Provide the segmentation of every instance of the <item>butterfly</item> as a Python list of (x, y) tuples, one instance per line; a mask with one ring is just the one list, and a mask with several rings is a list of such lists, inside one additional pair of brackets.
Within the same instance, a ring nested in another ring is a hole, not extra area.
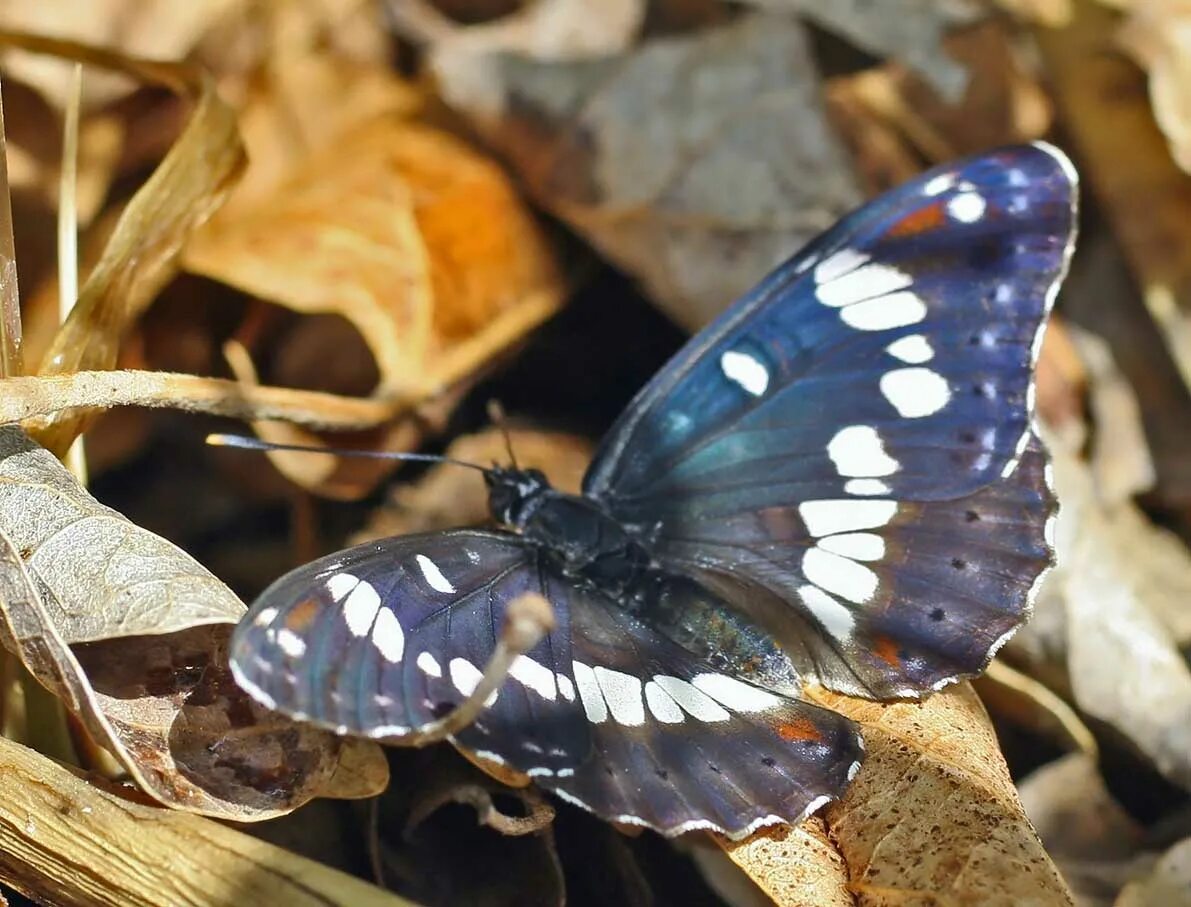
[(1077, 201), (1077, 174), (1061, 150), (1039, 143), (1005, 148), (934, 169), (858, 209), (783, 263), (680, 350), (635, 397), (601, 443), (578, 496), (556, 492), (541, 473), (512, 467), (484, 469), (496, 529), (459, 530), (390, 538), (341, 551), (291, 571), (263, 592), (235, 631), (229, 658), (238, 684), (266, 707), (345, 733), (398, 742), (427, 727), (473, 692), (496, 644), (508, 604), (524, 592), (541, 593), (555, 608), (555, 628), (513, 662), (509, 677), (453, 743), (476, 756), (524, 772), (558, 796), (611, 821), (645, 826), (669, 835), (705, 828), (739, 838), (766, 824), (797, 822), (843, 791), (862, 763), (863, 743), (853, 722), (800, 696), (806, 683), (868, 698), (919, 697), (980, 671), (1029, 614), (1034, 589), (1053, 558), (1048, 534), (1055, 510), (1044, 453), (1032, 429), (1033, 375), (1046, 318), (1073, 252)]

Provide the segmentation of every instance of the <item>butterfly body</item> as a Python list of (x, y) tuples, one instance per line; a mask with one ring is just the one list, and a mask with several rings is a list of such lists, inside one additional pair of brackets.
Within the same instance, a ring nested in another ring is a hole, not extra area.
[(559, 796), (608, 819), (673, 833), (712, 828), (738, 838), (767, 823), (796, 822), (842, 791), (861, 764), (863, 742), (851, 721), (800, 698), (807, 683), (870, 698), (919, 697), (980, 671), (1029, 614), (1035, 589), (1054, 556), (1048, 533), (1055, 512), (1045, 454), (1032, 429), (1033, 377), (1045, 320), (1071, 256), (1075, 234), (1076, 175), (1062, 152), (1042, 143), (1006, 148), (935, 169), (858, 209), (781, 265), (686, 345), (637, 395), (600, 445), (579, 495), (563, 494), (532, 470), (494, 468), (485, 472), (496, 531), (466, 529), (386, 539), (327, 556), (290, 573), (263, 592), (233, 636), (231, 664), (238, 682), (262, 704), (345, 733), (401, 742), (471, 695), (496, 645), (508, 603), (526, 591), (543, 595), (553, 605), (557, 625), (537, 646), (513, 661), (508, 680), (454, 743), (486, 759), (510, 764)]

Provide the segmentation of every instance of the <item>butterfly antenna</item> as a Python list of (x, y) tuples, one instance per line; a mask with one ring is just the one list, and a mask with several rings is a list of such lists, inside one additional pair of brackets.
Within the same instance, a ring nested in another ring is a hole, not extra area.
[(488, 472), (487, 468), (478, 464), (438, 455), (403, 452), (324, 447), (309, 445), (279, 443), (266, 441), (252, 436), (218, 433), (211, 433), (206, 438), (206, 443), (211, 446), (230, 447), (248, 450), (264, 451), (277, 450), (316, 453), (374, 459), (447, 464), (473, 469), (482, 472)]
[(502, 405), (496, 400), (489, 400), (487, 406), (488, 415), (493, 424), (501, 431), (509, 458), (511, 464), (514, 470), (519, 469), (507, 424), (506, 414)]

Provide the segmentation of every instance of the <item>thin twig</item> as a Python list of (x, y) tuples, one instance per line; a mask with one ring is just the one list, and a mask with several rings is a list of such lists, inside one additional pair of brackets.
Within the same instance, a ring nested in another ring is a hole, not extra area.
[(550, 603), (540, 594), (526, 593), (514, 599), (507, 607), (501, 636), (480, 680), (470, 695), (445, 716), (415, 734), (391, 741), (404, 746), (420, 747), (442, 741), (462, 730), (476, 720), (482, 710), (493, 701), (498, 690), (504, 682), (516, 658), (535, 647), (555, 626), (555, 617)]

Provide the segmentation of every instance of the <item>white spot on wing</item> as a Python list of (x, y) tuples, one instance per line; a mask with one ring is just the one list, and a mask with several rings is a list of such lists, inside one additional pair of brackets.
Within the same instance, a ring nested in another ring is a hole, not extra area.
[(342, 572), (330, 576), (326, 581), (326, 586), (333, 601), (338, 602), (353, 589), (355, 588), (359, 581), (357, 577), (350, 573)]
[(867, 264), (825, 283), (820, 284), (815, 291), (818, 299), (823, 305), (834, 307), (843, 307), (909, 288), (912, 284), (912, 278), (907, 274), (889, 266), (874, 263)]
[(266, 626), (272, 622), (279, 612), (278, 608), (274, 607), (266, 607), (259, 612), (254, 619), (253, 623), (258, 626)]
[(877, 528), (888, 524), (897, 513), (897, 502), (885, 500), (862, 500), (839, 499), (833, 500), (806, 501), (799, 505), (799, 513), (810, 534), (816, 537), (857, 530)]
[(277, 644), (288, 657), (295, 658), (299, 658), (306, 652), (306, 644), (304, 640), (288, 628), (283, 628), (277, 633), (276, 640)]
[(827, 283), (853, 270), (869, 261), (870, 256), (853, 249), (845, 248), (833, 254), (821, 262), (815, 267), (814, 274), (815, 283), (821, 285)]
[(352, 636), (361, 637), (367, 635), (381, 606), (381, 602), (378, 594), (370, 583), (357, 580), (355, 586), (348, 595), (343, 605), (343, 618)]
[(912, 292), (902, 291), (850, 305), (841, 310), (840, 317), (848, 325), (858, 330), (871, 331), (881, 331), (916, 324), (927, 316), (927, 308), (922, 299)]
[(652, 715), (660, 722), (670, 724), (677, 724), (685, 720), (685, 716), (677, 704), (656, 682), (651, 680), (645, 684), (644, 690), (646, 702)]
[(544, 699), (551, 701), (556, 699), (557, 693), (553, 672), (535, 660), (525, 655), (519, 655), (514, 661), (509, 671), (510, 675), (524, 686), (532, 690)]
[(948, 200), (947, 205), (948, 212), (952, 218), (963, 223), (975, 223), (983, 217), (987, 206), (985, 199), (976, 192), (963, 192)]
[[(474, 692), (483, 676), (482, 672), (468, 660), (457, 656), (449, 662), (448, 668), (452, 683), (462, 695), (469, 696)], [(485, 702), (485, 706), (492, 706), (497, 700), (499, 691), (494, 691)]]
[(846, 533), (826, 537), (819, 540), (816, 545), (821, 549), (854, 560), (867, 561), (877, 561), (885, 556), (885, 541), (881, 536), (871, 533)]
[(915, 367), (893, 370), (882, 375), (879, 382), (880, 391), (904, 418), (918, 418), (928, 416), (938, 412), (948, 404), (951, 394), (947, 381), (934, 371), (926, 368)]
[(782, 700), (770, 693), (726, 675), (714, 673), (702, 673), (692, 679), (692, 685), (728, 708), (737, 712), (746, 713), (762, 712), (780, 705)]
[(749, 354), (736, 351), (726, 351), (721, 356), (720, 363), (723, 374), (754, 396), (761, 396), (767, 389), (769, 382), (769, 373), (765, 365)]
[(955, 174), (951, 173), (944, 173), (931, 178), (923, 187), (923, 191), (924, 195), (933, 197), (939, 195), (952, 187), (955, 183)]
[(415, 559), (426, 582), (434, 589), (445, 594), (455, 593), (456, 589), (444, 576), (438, 566), (429, 558), (422, 554), (418, 554)]
[(802, 571), (808, 580), (826, 591), (840, 596), (856, 604), (868, 603), (875, 595), (878, 585), (877, 575), (870, 569), (847, 558), (813, 547), (804, 552), (802, 560)]
[(816, 586), (812, 585), (804, 585), (798, 588), (799, 597), (824, 630), (836, 639), (846, 642), (851, 636), (855, 627), (855, 618), (851, 610)]
[(568, 702), (574, 702), (576, 695), (576, 691), (574, 685), (569, 677), (561, 673), (556, 673), (556, 680), (558, 688), (563, 698)]
[(405, 642), (403, 629), (392, 608), (382, 608), (377, 614), (372, 630), (371, 637), (372, 641), (386, 661), (393, 663), (400, 662), (403, 656)]
[(685, 711), (698, 720), (705, 722), (719, 722), (729, 720), (731, 716), (720, 704), (685, 680), (667, 675), (657, 675), (652, 680)]
[(645, 720), (641, 680), (629, 674), (596, 666), (594, 673), (612, 716), (618, 723), (628, 726), (641, 726)]
[(913, 334), (898, 339), (886, 347), (886, 352), (898, 359), (909, 364), (921, 364), (931, 360), (934, 355), (934, 351), (927, 339), (922, 334)]
[(827, 452), (841, 477), (872, 477), (893, 474), (899, 467), (898, 462), (886, 454), (879, 434), (873, 426), (855, 425), (846, 427), (835, 434), (827, 446)]
[(852, 479), (845, 483), (844, 489), (846, 493), (859, 496), (867, 496), (888, 495), (891, 491), (890, 486), (876, 479)]
[(584, 710), (589, 721), (595, 724), (600, 724), (608, 719), (608, 710), (598, 683), (591, 667), (578, 661), (573, 661), (573, 671), (575, 680)]
[(442, 670), (440, 665), (431, 653), (427, 651), (423, 651), (417, 658), (415, 663), (420, 670), (428, 676), (438, 678), (442, 678)]

